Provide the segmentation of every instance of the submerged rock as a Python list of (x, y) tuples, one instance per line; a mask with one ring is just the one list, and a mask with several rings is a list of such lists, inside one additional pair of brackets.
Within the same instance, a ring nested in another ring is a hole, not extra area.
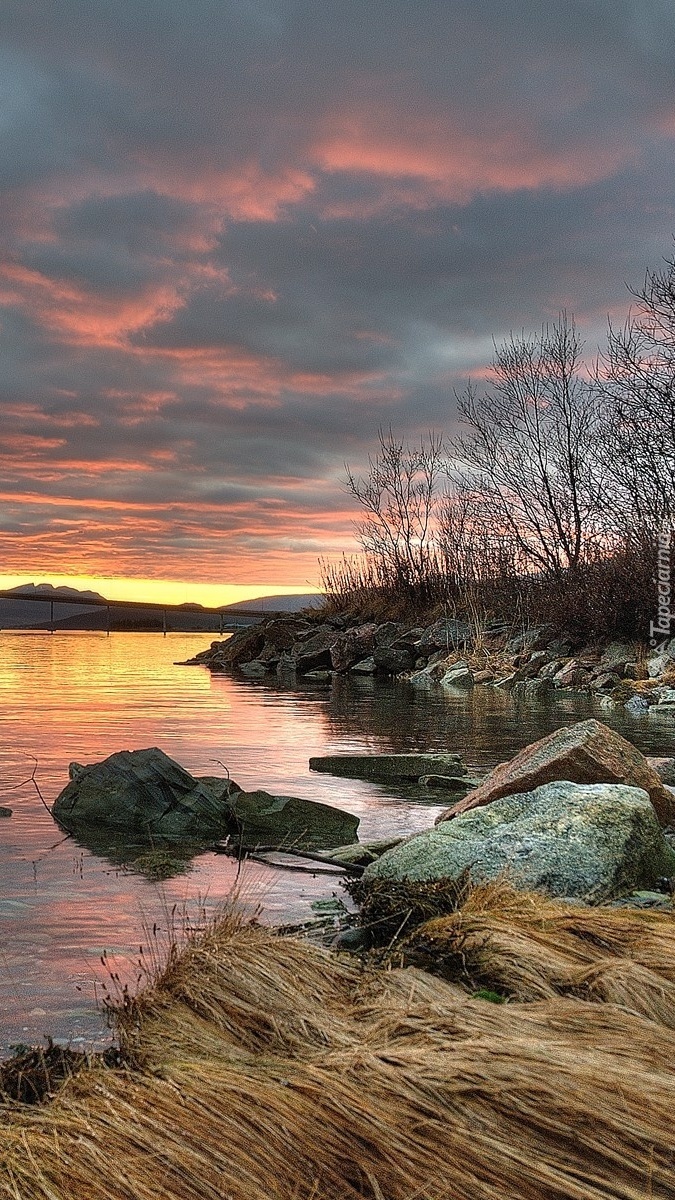
[(675, 799), (641, 753), (626, 739), (597, 720), (587, 720), (558, 730), (521, 750), (513, 759), (496, 767), (481, 785), (438, 818), (439, 822), (445, 821), (473, 808), (492, 803), (505, 795), (528, 791), (553, 780), (566, 780), (578, 783), (623, 783), (645, 789), (649, 795), (662, 825), (670, 825), (675, 819)]
[(675, 873), (675, 854), (666, 843), (647, 793), (643, 789), (613, 784), (579, 784), (559, 780), (526, 792), (506, 796), (485, 807), (464, 814), (429, 831), (411, 837), (365, 869), (363, 880), (390, 879), (418, 882), (444, 879), (459, 880), (467, 871), (473, 883), (492, 880), (506, 873), (511, 883), (518, 888), (540, 890), (555, 896), (584, 897), (597, 902), (643, 889), (652, 889), (660, 877)]
[(461, 777), (466, 775), (466, 769), (457, 754), (437, 752), (432, 753), (392, 754), (346, 754), (312, 757), (309, 761), (310, 770), (351, 778), (382, 780), (419, 780), (421, 776), (432, 774)]
[(320, 850), (355, 842), (360, 818), (333, 806), (296, 797), (274, 795), (262, 790), (251, 792), (238, 792), (230, 799), (231, 811), (234, 822), (233, 835), (241, 847), (248, 848), (265, 845), (281, 849), (286, 845), (295, 849)]

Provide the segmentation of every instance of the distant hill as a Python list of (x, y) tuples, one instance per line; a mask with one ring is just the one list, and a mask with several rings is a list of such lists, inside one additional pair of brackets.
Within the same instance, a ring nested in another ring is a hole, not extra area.
[[(65, 586), (55, 587), (46, 583), (37, 585), (30, 583), (8, 590), (16, 599), (0, 598), (0, 628), (39, 628), (48, 626), (50, 612), (49, 601), (58, 601), (56, 613), (55, 627), (65, 619), (71, 618), (83, 621), (104, 612), (96, 608), (89, 608), (80, 604), (76, 605), (69, 605), (63, 601), (73, 597), (102, 600), (104, 598), (96, 592), (82, 591)], [(44, 598), (44, 605), (21, 598), (26, 596)]]
[(276, 595), (260, 597), (220, 607), (223, 613), (232, 613), (243, 610), (250, 611), (259, 611), (263, 613), (272, 611), (291, 612), (297, 612), (306, 607), (315, 607), (321, 603), (324, 598), (322, 594), (308, 593), (293, 595)]
[(80, 590), (64, 585), (54, 586), (46, 582), (38, 584), (32, 583), (17, 586), (7, 590), (17, 596), (28, 596), (43, 597), (47, 600), (74, 597), (81, 599), (90, 599), (101, 600), (105, 599), (99, 592), (85, 590)]
[[(82, 591), (66, 586), (55, 587), (46, 583), (37, 584), (31, 583), (7, 590), (12, 598), (0, 597), (0, 629), (47, 629), (52, 627), (50, 620), (50, 600), (55, 602), (53, 629), (95, 631), (108, 629), (108, 614), (106, 609), (82, 604), (68, 604), (68, 599), (105, 601), (105, 597), (94, 591)], [(242, 617), (237, 621), (239, 611), (259, 612), (261, 617), (272, 611), (295, 612), (318, 603), (322, 597), (314, 594), (262, 597), (221, 607), (220, 611), (231, 625), (246, 624), (251, 618)], [(216, 614), (205, 612), (200, 604), (188, 602), (168, 615), (168, 627), (173, 630), (188, 632), (218, 632), (221, 618)], [(163, 626), (162, 610), (141, 608), (133, 610), (112, 607), (110, 611), (110, 628), (114, 630), (161, 630)], [(38, 597), (44, 604), (34, 602)]]

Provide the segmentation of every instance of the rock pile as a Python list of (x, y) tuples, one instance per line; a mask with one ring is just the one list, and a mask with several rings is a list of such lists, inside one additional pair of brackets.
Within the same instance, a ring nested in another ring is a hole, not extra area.
[(503, 622), (492, 621), (476, 632), (465, 621), (442, 618), (426, 628), (390, 621), (380, 624), (370, 622), (349, 626), (345, 617), (336, 617), (319, 624), (299, 615), (270, 619), (236, 633), (229, 640), (213, 642), (211, 647), (187, 662), (204, 666), (213, 672), (236, 671), (249, 678), (281, 677), (326, 680), (335, 674), (404, 676), (416, 685), (438, 685), (454, 691), (485, 685), (510, 691), (516, 702), (545, 701), (560, 691), (581, 690), (597, 694), (606, 707), (623, 706), (634, 715), (675, 716), (675, 637), (653, 652), (633, 643), (613, 641), (603, 649), (595, 646), (577, 649), (547, 626), (538, 626), (510, 637)]

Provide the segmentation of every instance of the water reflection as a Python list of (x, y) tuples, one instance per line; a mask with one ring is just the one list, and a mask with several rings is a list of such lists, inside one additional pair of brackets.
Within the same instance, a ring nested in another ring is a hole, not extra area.
[(349, 750), (452, 749), (462, 753), (472, 771), (481, 773), (545, 732), (595, 713), (650, 753), (673, 753), (672, 723), (594, 710), (590, 699), (579, 697), (537, 707), (515, 706), (508, 695), (483, 688), (467, 694), (346, 678), (323, 684), (300, 680), (295, 688), (272, 681), (238, 681), (200, 669), (173, 666), (209, 643), (203, 635), (83, 634), (0, 634), (0, 769), (2, 788), (0, 803), (12, 806), (15, 815), (0, 822), (0, 920), (3, 934), (0, 955), (0, 1052), (12, 1042), (40, 1039), (45, 1032), (104, 1043), (108, 1035), (96, 1002), (109, 975), (100, 955), (111, 956), (122, 979), (136, 980), (141, 945), (146, 957), (185, 908), (192, 915), (223, 902), (235, 886), (243, 886), (247, 905), (264, 908), (264, 919), (284, 921), (304, 918), (311, 900), (339, 889), (328, 879), (252, 865), (240, 872), (234, 860), (208, 853), (196, 857), (191, 872), (159, 886), (128, 870), (124, 853), (107, 855), (63, 836), (42, 803), (33, 782), (25, 782), (37, 760), (36, 783), (48, 805), (67, 782), (69, 761), (93, 762), (115, 751), (157, 745), (195, 774), (222, 774), (226, 767), (241, 786), (298, 795), (338, 805), (361, 817), (361, 838), (383, 837), (427, 828), (448, 798), (308, 772), (309, 756)]

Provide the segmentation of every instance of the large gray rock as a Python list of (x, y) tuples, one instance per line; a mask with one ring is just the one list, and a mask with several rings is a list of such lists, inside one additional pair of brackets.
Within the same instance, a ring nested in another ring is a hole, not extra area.
[(155, 837), (195, 837), (217, 835), (227, 830), (230, 818), (228, 801), (231, 794), (239, 790), (236, 784), (224, 779), (199, 781), (156, 747), (142, 750), (116, 752), (101, 762), (86, 766), (71, 764), (71, 780), (56, 799), (52, 809), (54, 817), (69, 830), (91, 827), (111, 827), (128, 831), (131, 836), (151, 839)]
[(466, 769), (457, 754), (438, 752), (425, 753), (397, 754), (346, 754), (312, 757), (309, 761), (310, 770), (351, 778), (382, 780), (419, 780), (422, 776), (430, 774), (459, 777), (466, 776)]
[(505, 873), (516, 887), (545, 891), (551, 895), (582, 897), (597, 902), (653, 886), (659, 877), (675, 874), (675, 852), (668, 848), (647, 793), (640, 788), (607, 784), (575, 784), (564, 780), (541, 785), (532, 792), (510, 795), (411, 838), (385, 854), (365, 870), (364, 880), (387, 879), (417, 882), (459, 878), (466, 871), (474, 882), (490, 881)]

